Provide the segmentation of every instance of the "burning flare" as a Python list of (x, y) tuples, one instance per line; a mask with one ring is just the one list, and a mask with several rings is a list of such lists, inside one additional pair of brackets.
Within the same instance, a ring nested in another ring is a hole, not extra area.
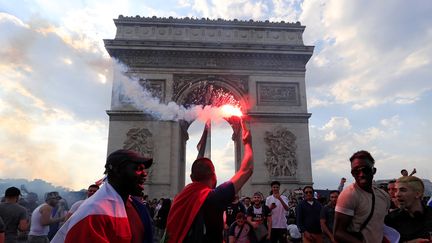
[(222, 117), (229, 118), (233, 116), (236, 116), (240, 118), (244, 115), (243, 114), (240, 109), (239, 107), (236, 107), (232, 105), (227, 105), (220, 106), (221, 112)]

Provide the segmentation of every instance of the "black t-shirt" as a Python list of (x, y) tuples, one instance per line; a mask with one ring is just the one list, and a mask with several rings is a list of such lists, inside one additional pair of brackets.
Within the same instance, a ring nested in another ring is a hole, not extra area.
[[(223, 213), (225, 209), (233, 200), (235, 195), (235, 191), (234, 186), (232, 182), (228, 181), (220, 185), (211, 191), (208, 195), (206, 199), (198, 213), (191, 228), (201, 228), (196, 226), (204, 220), (205, 228), (205, 234), (202, 241), (206, 243), (221, 243), (223, 240), (223, 236), (222, 234), (224, 226), (223, 217)], [(188, 234), (182, 243), (200, 243), (195, 240), (188, 238)]]
[(229, 227), (234, 221), (235, 223), (237, 213), (241, 212), (245, 214), (246, 214), (246, 210), (244, 206), (244, 205), (239, 202), (235, 203), (231, 203), (227, 206), (225, 211), (226, 213), (226, 223)]
[(400, 234), (400, 242), (412, 240), (417, 238), (421, 238), (428, 239), (431, 231), (432, 233), (432, 208), (428, 207), (424, 207), (424, 213), (415, 212), (413, 218), (406, 210), (398, 209), (387, 215), (385, 219), (385, 224), (397, 230)]
[(3, 221), (1, 217), (0, 218), (0, 233), (4, 233), (5, 231), (5, 226)]
[(248, 216), (252, 217), (252, 221), (255, 222), (260, 222), (265, 223), (263, 224), (267, 226), (267, 219), (270, 215), (271, 217), (271, 210), (265, 205), (263, 205), (259, 208), (254, 207), (256, 206), (250, 206), (247, 211), (247, 216), (250, 217)]

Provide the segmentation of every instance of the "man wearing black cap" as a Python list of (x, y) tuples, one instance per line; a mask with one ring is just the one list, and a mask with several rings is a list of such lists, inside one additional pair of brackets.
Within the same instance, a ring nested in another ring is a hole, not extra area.
[(5, 202), (0, 204), (0, 216), (3, 220), (5, 225), (5, 243), (13, 242), (17, 242), (17, 234), (18, 230), (22, 231), (26, 231), (28, 229), (28, 225), (27, 210), (23, 207), (18, 204), (18, 199), (21, 194), (19, 189), (15, 187), (8, 187), (5, 192)]
[(153, 237), (151, 219), (147, 210), (147, 207), (134, 197), (142, 195), (147, 174), (147, 170), (152, 164), (153, 160), (142, 156), (136, 152), (129, 150), (117, 150), (108, 156), (105, 167), (105, 173), (107, 176), (107, 182), (91, 197), (86, 200), (63, 226), (57, 233), (51, 242), (53, 243), (66, 242), (113, 242), (120, 243), (141, 242), (148, 243), (152, 242)]

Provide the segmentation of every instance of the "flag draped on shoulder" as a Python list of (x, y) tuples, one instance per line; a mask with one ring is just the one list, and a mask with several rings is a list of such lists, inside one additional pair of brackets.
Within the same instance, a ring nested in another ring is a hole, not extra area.
[(174, 200), (168, 216), (166, 229), (167, 239), (167, 243), (178, 243), (183, 241), (193, 222), (197, 214), (211, 190), (208, 186), (202, 183), (198, 182), (193, 182), (185, 187), (175, 198)]
[[(59, 230), (50, 243), (73, 243), (80, 242), (105, 243), (109, 242), (124, 243), (130, 243), (132, 238), (131, 231), (124, 203), (120, 196), (111, 185), (107, 182), (91, 197), (85, 200), (75, 213), (71, 217)], [(151, 228), (149, 232), (145, 229), (145, 234), (151, 234)]]

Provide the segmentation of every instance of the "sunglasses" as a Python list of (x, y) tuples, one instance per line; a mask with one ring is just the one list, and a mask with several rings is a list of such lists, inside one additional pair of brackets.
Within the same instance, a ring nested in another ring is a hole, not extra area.
[(364, 174), (372, 174), (373, 172), (373, 168), (371, 167), (361, 167), (359, 168), (353, 169), (351, 170), (351, 174), (354, 176), (358, 176), (360, 173), (361, 172)]

